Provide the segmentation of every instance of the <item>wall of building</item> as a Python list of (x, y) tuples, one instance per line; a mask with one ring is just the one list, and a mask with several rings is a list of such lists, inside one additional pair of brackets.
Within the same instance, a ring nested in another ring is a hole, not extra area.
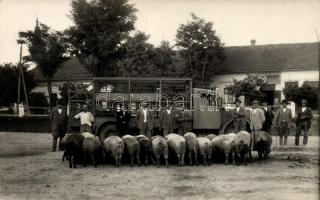
[[(307, 71), (286, 71), (280, 72), (260, 73), (265, 76), (267, 80), (267, 84), (274, 84), (275, 86), (275, 90), (281, 92), (281, 99), (284, 99), (285, 97), (282, 90), (285, 86), (286, 81), (287, 82), (298, 82), (299, 87), (300, 86), (302, 85), (304, 81), (319, 81), (319, 70), (311, 70)], [(232, 84), (234, 79), (241, 80), (248, 76), (247, 75), (246, 73), (232, 73), (230, 74), (223, 74), (215, 75), (212, 81), (211, 86), (211, 87), (215, 87), (219, 88), (218, 90), (218, 94), (227, 102), (226, 100), (231, 97), (227, 93), (226, 95), (224, 90), (226, 86)], [(258, 73), (253, 73), (256, 74)]]

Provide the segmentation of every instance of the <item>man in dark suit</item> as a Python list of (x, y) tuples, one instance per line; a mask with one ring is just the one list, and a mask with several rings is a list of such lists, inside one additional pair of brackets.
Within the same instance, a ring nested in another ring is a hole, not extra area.
[(296, 123), (296, 130), (295, 141), (295, 145), (298, 146), (299, 144), (299, 140), (301, 133), (302, 129), (304, 133), (303, 141), (303, 144), (306, 145), (308, 141), (308, 131), (311, 126), (311, 120), (313, 117), (312, 111), (311, 108), (307, 107), (307, 100), (303, 99), (301, 104), (303, 105), (298, 109)]
[(174, 121), (175, 121), (174, 117), (174, 113), (172, 107), (172, 105), (171, 105), (166, 109), (162, 110), (161, 113), (160, 118), (161, 128), (163, 131), (163, 135), (164, 137), (170, 133), (172, 133), (174, 128)]
[(151, 138), (151, 132), (153, 128), (154, 124), (154, 117), (153, 113), (148, 107), (148, 103), (144, 102), (143, 104), (142, 102), (142, 108), (139, 109), (136, 114), (136, 121), (141, 134), (146, 136), (149, 138)]
[(265, 122), (264, 122), (261, 130), (265, 131), (269, 133), (270, 133), (273, 120), (274, 116), (273, 111), (272, 113), (271, 107), (267, 105), (267, 101), (262, 101), (261, 109), (264, 111), (265, 117)]
[(232, 116), (234, 120), (233, 122), (234, 128), (234, 130), (236, 133), (242, 130), (246, 130), (246, 127), (245, 108), (240, 106), (241, 102), (239, 99), (235, 99), (235, 101), (234, 103), (236, 107), (232, 112)]
[(129, 134), (129, 124), (131, 119), (131, 115), (129, 111), (127, 110), (126, 106), (122, 106), (120, 111), (116, 113), (117, 127), (120, 134), (120, 135), (124, 136), (123, 135)]
[(274, 118), (273, 122), (273, 126), (276, 128), (277, 128), (280, 140), (279, 142), (280, 144), (280, 148), (283, 148), (283, 144), (285, 147), (287, 144), (287, 140), (289, 133), (289, 129), (291, 125), (292, 121), (292, 113), (291, 109), (287, 108), (288, 103), (286, 100), (282, 100), (281, 105), (281, 106), (277, 111)]
[(52, 151), (56, 151), (57, 140), (59, 137), (59, 145), (58, 147), (60, 151), (61, 149), (61, 140), (65, 135), (67, 128), (67, 122), (68, 118), (67, 115), (66, 110), (62, 108), (62, 106), (60, 102), (58, 102), (55, 109), (52, 110), (50, 120), (51, 118), (52, 132), (53, 139), (52, 146)]

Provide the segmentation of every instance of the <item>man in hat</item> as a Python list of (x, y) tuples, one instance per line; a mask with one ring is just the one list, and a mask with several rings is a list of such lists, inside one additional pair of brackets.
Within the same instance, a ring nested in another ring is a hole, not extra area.
[(250, 112), (250, 126), (253, 142), (253, 150), (257, 149), (256, 148), (256, 136), (262, 128), (262, 126), (265, 120), (264, 112), (258, 107), (259, 103), (257, 100), (254, 100), (252, 103), (252, 108)]
[[(273, 126), (278, 129), (278, 133), (280, 140), (280, 147), (286, 146), (287, 142), (287, 138), (289, 134), (289, 129), (291, 125), (292, 119), (292, 114), (291, 109), (287, 108), (288, 103), (286, 100), (282, 100), (281, 105), (281, 106), (277, 111), (273, 122)], [(284, 141), (283, 139), (284, 137)]]
[(306, 145), (308, 140), (308, 131), (311, 126), (311, 120), (313, 117), (312, 111), (311, 108), (307, 107), (307, 100), (303, 99), (301, 104), (302, 104), (301, 108), (298, 109), (296, 123), (296, 130), (295, 141), (295, 145), (298, 146), (299, 144), (299, 139), (302, 129), (304, 134), (303, 140), (303, 144)]
[(118, 130), (121, 136), (129, 134), (129, 124), (131, 119), (131, 115), (129, 111), (128, 111), (126, 106), (122, 106), (120, 111), (116, 113), (117, 127)]
[(175, 114), (171, 103), (168, 108), (161, 111), (160, 118), (161, 128), (163, 132), (163, 135), (164, 137), (170, 133), (172, 133), (174, 129), (175, 121)]
[(60, 151), (61, 149), (61, 140), (65, 135), (67, 128), (67, 121), (68, 119), (66, 110), (62, 108), (61, 102), (58, 102), (55, 109), (52, 110), (50, 120), (51, 118), (52, 128), (52, 134), (53, 138), (52, 147), (52, 151), (56, 151), (57, 139), (60, 138), (59, 141), (59, 145), (58, 147)]
[(74, 116), (75, 119), (80, 119), (80, 133), (87, 132), (92, 133), (92, 123), (94, 122), (94, 118), (92, 114), (88, 111), (88, 109), (87, 105), (83, 105), (82, 110), (83, 111)]
[(148, 103), (143, 101), (142, 106), (137, 112), (136, 115), (136, 120), (140, 133), (141, 134), (146, 136), (149, 138), (151, 138), (151, 131), (153, 130), (154, 122), (154, 116), (152, 112), (148, 107)]
[(241, 104), (241, 103), (240, 99), (236, 98), (234, 103), (236, 107), (232, 112), (232, 116), (234, 120), (233, 123), (234, 127), (234, 131), (237, 132), (241, 131), (242, 130), (246, 130), (246, 127), (245, 108), (240, 106)]
[(264, 112), (265, 116), (265, 122), (263, 123), (262, 130), (267, 132), (270, 133), (273, 119), (274, 117), (274, 115), (272, 111), (270, 106), (267, 105), (267, 101), (265, 99), (261, 104), (261, 108)]

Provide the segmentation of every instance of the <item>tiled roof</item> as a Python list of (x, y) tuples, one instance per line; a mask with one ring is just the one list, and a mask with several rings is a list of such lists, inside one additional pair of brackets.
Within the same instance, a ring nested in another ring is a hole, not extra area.
[[(93, 77), (85, 68), (79, 61), (79, 60), (75, 58), (72, 58), (70, 59), (64, 63), (62, 65), (58, 70), (54, 76), (53, 79), (54, 80), (64, 81), (70, 79), (82, 79), (91, 78)], [(34, 76), (34, 80), (39, 81), (43, 81), (45, 80), (40, 70), (36, 67), (30, 71), (33, 75)]]
[(243, 73), (258, 72), (276, 72), (283, 71), (306, 70), (319, 69), (319, 43), (298, 43), (296, 44), (282, 44), (266, 45), (246, 46), (242, 46), (226, 47), (225, 50), (227, 57), (223, 66), (219, 73), (235, 73), (239, 72)]

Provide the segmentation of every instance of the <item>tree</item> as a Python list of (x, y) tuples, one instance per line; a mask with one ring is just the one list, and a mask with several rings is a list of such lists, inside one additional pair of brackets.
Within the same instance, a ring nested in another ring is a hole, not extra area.
[[(18, 86), (18, 79), (19, 71), (18, 67), (14, 65), (11, 63), (7, 63), (2, 65), (0, 63), (0, 85), (3, 87), (0, 87), (0, 106), (9, 106), (10, 103), (17, 102)], [(35, 87), (35, 83), (33, 82), (33, 78), (31, 74), (27, 72), (27, 67), (25, 64), (22, 68), (25, 75), (26, 86), (27, 92), (28, 94)], [(21, 101), (25, 101), (25, 97), (23, 94), (22, 97)]]
[(176, 38), (176, 45), (179, 49), (186, 62), (186, 67), (185, 71), (194, 79), (196, 84), (203, 84), (207, 85), (210, 78), (219, 68), (225, 59), (225, 55), (223, 45), (220, 40), (220, 39), (216, 34), (215, 30), (213, 30), (213, 23), (208, 22), (191, 13), (192, 21), (185, 24), (180, 25), (177, 31)]
[(73, 0), (72, 3), (71, 17), (75, 25), (71, 27), (67, 30), (68, 35), (72, 48), (72, 53), (77, 56), (84, 65), (87, 66), (88, 70), (96, 76), (117, 76), (118, 71), (115, 67), (118, 60), (123, 58), (125, 51), (123, 45), (130, 31), (134, 30), (134, 25), (136, 18), (135, 14), (136, 9), (134, 9), (133, 5), (127, 3), (127, 0), (94, 0), (90, 1), (82, 0)]
[(49, 30), (51, 28), (44, 24), (39, 25), (38, 20), (34, 31), (19, 32), (19, 38), (18, 43), (23, 43), (27, 44), (30, 56), (24, 56), (24, 60), (34, 62), (40, 70), (45, 78), (46, 79), (49, 97), (49, 103), (50, 109), (52, 106), (52, 79), (60, 66), (64, 62), (68, 59), (66, 52), (67, 49), (66, 40), (62, 32)]
[(261, 87), (265, 86), (266, 85), (265, 80), (262, 75), (247, 75), (247, 77), (242, 80), (233, 79), (233, 84), (227, 86), (226, 89), (237, 98), (241, 96), (243, 96), (250, 101), (254, 99), (261, 100), (265, 98), (265, 94), (261, 91)]
[(300, 87), (297, 85), (289, 85), (284, 88), (283, 92), (287, 99), (293, 101), (297, 104), (301, 104), (301, 100), (304, 99), (305, 99), (308, 101), (308, 105), (312, 108), (314, 109), (317, 108), (319, 87), (313, 87), (307, 84), (308, 83), (303, 83), (301, 87)]
[(128, 37), (126, 41), (123, 46), (125, 49), (125, 54), (124, 58), (119, 61), (118, 66), (120, 76), (124, 77), (137, 76), (143, 77), (148, 76), (157, 76), (160, 74), (160, 70), (155, 67), (153, 63), (155, 56), (155, 50), (153, 45), (148, 43), (149, 36), (142, 32), (138, 31), (132, 37)]
[(165, 76), (169, 77), (172, 76), (174, 77), (178, 75), (176, 72), (174, 65), (178, 61), (176, 57), (177, 56), (175, 51), (174, 51), (172, 45), (171, 47), (168, 41), (162, 41), (159, 47), (155, 48), (155, 56), (153, 62), (153, 63), (155, 66), (160, 72), (160, 76)]

